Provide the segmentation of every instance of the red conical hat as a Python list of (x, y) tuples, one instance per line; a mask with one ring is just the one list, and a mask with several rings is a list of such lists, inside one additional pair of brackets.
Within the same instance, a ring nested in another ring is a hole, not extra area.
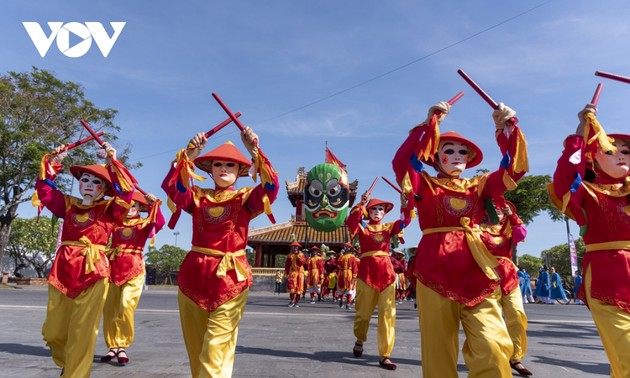
[[(446, 141), (454, 141), (462, 143), (467, 145), (469, 154), (468, 161), (465, 168), (471, 168), (480, 164), (483, 158), (483, 154), (480, 148), (476, 144), (457, 133), (453, 131), (448, 131), (440, 135), (440, 143)], [(432, 166), (435, 166), (433, 161), (433, 163), (426, 163)]]
[(148, 211), (148, 207), (149, 205), (144, 195), (140, 192), (136, 190), (136, 191), (133, 192), (132, 200), (140, 204), (140, 211), (144, 211), (144, 212)]
[(291, 243), (290, 246), (291, 247), (296, 247), (301, 249), (302, 248), (301, 244), (296, 241), (295, 241)]
[(370, 200), (366, 206), (366, 210), (368, 210), (372, 207), (379, 205), (383, 205), (385, 209), (385, 214), (386, 214), (390, 211), (391, 211), (394, 205), (392, 203), (378, 199), (374, 198), (370, 199)]
[(250, 159), (247, 158), (229, 141), (199, 157), (194, 160), (195, 165), (202, 170), (210, 174), (212, 173), (212, 164), (214, 160), (231, 161), (240, 164), (239, 177), (249, 176), (248, 170), (252, 163), (251, 163)]
[(113, 196), (114, 194), (109, 174), (105, 165), (88, 165), (86, 166), (71, 166), (70, 170), (73, 176), (78, 180), (79, 180), (83, 173), (87, 173), (97, 177), (101, 179), (108, 184), (104, 194), (107, 196)]

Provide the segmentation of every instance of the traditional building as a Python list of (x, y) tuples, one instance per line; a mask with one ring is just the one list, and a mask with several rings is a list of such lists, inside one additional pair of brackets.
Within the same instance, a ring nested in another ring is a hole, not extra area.
[[(338, 252), (343, 244), (350, 241), (349, 231), (345, 225), (334, 231), (328, 232), (317, 231), (308, 226), (305, 218), (304, 203), (304, 191), (306, 184), (307, 172), (303, 167), (299, 167), (295, 181), (286, 180), (286, 188), (289, 200), (296, 210), (290, 221), (283, 223), (257, 229), (250, 229), (248, 236), (248, 245), (255, 250), (254, 267), (275, 267), (277, 255), (287, 255), (289, 251), (289, 244), (295, 240), (307, 248), (314, 245), (319, 246), (323, 244)], [(358, 181), (350, 182), (349, 206), (352, 206), (356, 198)]]

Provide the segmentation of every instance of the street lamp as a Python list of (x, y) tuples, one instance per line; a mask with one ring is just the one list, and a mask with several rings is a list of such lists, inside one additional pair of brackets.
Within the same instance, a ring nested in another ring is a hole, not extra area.
[(173, 233), (175, 237), (175, 246), (177, 246), (177, 237), (180, 233), (176, 231), (174, 232)]

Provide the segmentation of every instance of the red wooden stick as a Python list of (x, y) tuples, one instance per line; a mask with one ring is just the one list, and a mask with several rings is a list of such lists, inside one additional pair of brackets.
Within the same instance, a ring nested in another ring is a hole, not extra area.
[[(402, 190), (397, 186), (385, 177), (383, 176), (380, 177), (394, 189), (399, 193), (402, 194)], [(461, 93), (463, 93), (462, 91)]]
[(596, 71), (594, 75), (598, 76), (618, 81), (630, 84), (630, 77), (627, 77), (610, 73), (600, 71)]
[(591, 104), (595, 106), (597, 106), (598, 102), (603, 86), (603, 84), (601, 83), (599, 83), (594, 94), (590, 103)]
[[(77, 147), (81, 145), (94, 139), (94, 137), (93, 136), (89, 136), (78, 141), (65, 146), (64, 150), (67, 151)], [(101, 131), (96, 134), (99, 137), (105, 134), (105, 133)]]
[[(204, 134), (206, 138), (208, 138), (213, 135), (232, 122), (232, 118), (228, 118), (219, 124), (209, 131)], [(241, 116), (241, 112), (238, 112), (233, 115), (237, 118)]]
[(215, 99), (228, 115), (233, 122), (235, 123), (238, 128), (242, 131), (246, 128), (245, 127), (224, 103), (219, 97), (216, 93), (212, 93), (212, 95)]
[(468, 76), (463, 70), (459, 69), (457, 70), (458, 74), (480, 95), (493, 109), (497, 109), (498, 105), (487, 93)]
[(103, 141), (102, 140), (97, 133), (94, 132), (94, 131), (87, 122), (82, 119), (80, 120), (82, 124), (86, 129), (99, 144), (100, 145), (102, 146), (103, 145)]
[[(448, 101), (448, 104), (452, 106), (452, 105), (460, 99), (464, 95), (464, 91), (462, 91), (460, 92)], [(384, 177), (382, 178), (386, 180)]]
[(143, 189), (136, 185), (135, 187), (137, 191), (138, 190), (142, 195), (146, 195), (147, 193), (147, 192), (143, 190)]
[(370, 197), (371, 195), (371, 193), (375, 186), (378, 180), (378, 175), (374, 180), (373, 182), (367, 191), (365, 195), (365, 197), (366, 199)]

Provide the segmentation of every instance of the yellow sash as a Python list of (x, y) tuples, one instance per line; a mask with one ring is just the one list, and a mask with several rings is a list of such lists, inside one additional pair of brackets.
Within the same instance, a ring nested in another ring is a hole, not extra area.
[(386, 252), (380, 251), (369, 251), (364, 253), (363, 253), (359, 256), (363, 257), (382, 256), (388, 256), (390, 255)]
[(585, 246), (586, 252), (593, 252), (603, 250), (630, 250), (630, 241), (626, 240), (622, 240), (620, 241), (612, 241), (600, 243), (589, 244)]
[(227, 271), (236, 270), (237, 280), (239, 282), (247, 279), (248, 273), (246, 268), (237, 258), (246, 254), (245, 250), (242, 250), (231, 253), (227, 253), (214, 249), (192, 246), (191, 250), (197, 252), (216, 257), (222, 257), (221, 261), (218, 266), (216, 276), (221, 278), (226, 276)]
[(61, 247), (66, 245), (73, 246), (84, 247), (81, 253), (86, 257), (85, 266), (85, 274), (90, 273), (96, 271), (94, 263), (100, 261), (100, 251), (104, 251), (106, 247), (103, 245), (93, 244), (87, 236), (83, 236), (77, 241), (64, 241), (60, 243)]
[(108, 256), (109, 260), (112, 261), (118, 256), (125, 252), (128, 253), (141, 253), (144, 251), (130, 248), (124, 248), (121, 246), (117, 246), (119, 247), (110, 248), (105, 251), (106, 256)]
[(499, 277), (495, 270), (498, 265), (498, 262), (495, 256), (490, 253), (480, 237), (482, 230), (476, 227), (474, 228), (470, 228), (470, 219), (467, 217), (463, 217), (459, 219), (462, 227), (441, 227), (422, 230), (423, 235), (441, 232), (449, 232), (461, 230), (465, 232), (467, 243), (471, 251), (473, 257), (486, 276), (490, 279), (498, 281)]

